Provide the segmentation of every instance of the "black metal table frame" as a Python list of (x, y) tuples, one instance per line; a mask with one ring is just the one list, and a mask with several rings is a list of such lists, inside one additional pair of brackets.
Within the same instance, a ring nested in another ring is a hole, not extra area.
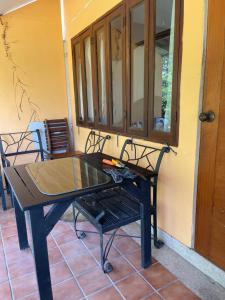
[[(47, 237), (50, 232), (70, 205), (74, 202), (75, 197), (74, 193), (63, 194), (57, 202), (58, 203), (54, 203), (46, 215), (44, 213), (44, 206), (51, 204), (51, 203), (31, 207), (27, 210), (28, 214), (32, 240), (32, 250), (34, 258), (39, 294), (41, 300), (52, 300), (53, 298), (50, 273), (48, 253), (47, 242)], [(141, 247), (142, 267), (147, 269), (151, 264), (151, 222), (150, 224), (151, 216), (150, 200), (151, 195), (150, 190), (150, 179), (141, 179), (138, 187), (130, 180), (124, 180), (121, 184), (116, 184), (112, 182), (106, 188), (106, 184), (94, 189), (96, 191), (117, 186), (121, 186), (130, 193), (141, 200)], [(16, 221), (18, 234), (19, 246), (21, 250), (25, 249), (29, 247), (25, 217), (25, 213), (20, 205), (20, 201), (15, 192), (13, 184), (10, 181), (10, 177), (7, 178), (12, 189), (14, 201)], [(93, 192), (93, 189), (79, 191), (79, 196)]]

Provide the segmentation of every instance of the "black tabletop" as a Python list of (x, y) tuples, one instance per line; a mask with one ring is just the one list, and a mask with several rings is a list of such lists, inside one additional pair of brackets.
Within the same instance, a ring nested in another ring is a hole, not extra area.
[[(70, 201), (74, 199), (79, 196), (87, 194), (91, 192), (95, 192), (99, 191), (103, 189), (109, 188), (120, 185), (115, 183), (112, 179), (105, 174), (102, 173), (103, 166), (102, 161), (105, 158), (109, 159), (113, 157), (104, 154), (98, 153), (93, 154), (87, 154), (82, 156), (81, 161), (83, 161), (82, 165), (89, 169), (91, 171), (86, 173), (85, 177), (89, 179), (89, 182), (84, 180), (85, 184), (80, 184), (80, 188), (72, 191), (65, 190), (65, 193), (61, 190), (59, 195), (49, 195), (40, 191), (41, 189), (28, 173), (30, 170), (27, 171), (27, 165), (22, 165), (5, 168), (4, 172), (9, 183), (17, 199), (22, 210), (28, 210), (35, 207), (40, 206), (44, 206), (55, 203), (66, 201)], [(138, 167), (128, 164), (128, 166), (143, 178), (154, 175), (150, 172)], [(99, 174), (99, 182), (93, 179), (96, 174)], [(51, 161), (45, 161), (46, 164), (51, 164)], [(64, 159), (59, 159), (60, 162)]]

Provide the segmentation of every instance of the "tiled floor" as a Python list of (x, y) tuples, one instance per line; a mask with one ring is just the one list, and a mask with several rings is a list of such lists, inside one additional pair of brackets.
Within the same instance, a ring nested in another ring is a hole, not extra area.
[[(172, 300), (199, 299), (173, 275), (159, 263), (155, 260), (150, 268), (143, 270), (140, 266), (140, 250), (139, 245), (129, 238), (119, 238), (115, 241), (114, 246), (110, 254), (110, 261), (113, 266), (113, 272), (108, 275), (104, 274), (101, 270), (99, 262), (99, 257), (98, 236), (93, 234), (88, 236), (82, 241), (77, 239), (71, 223), (59, 222), (52, 231), (48, 239), (50, 267), (54, 298), (56, 300), (74, 300), (78, 299), (103, 300), (110, 300), (125, 299), (134, 300), (141, 299), (145, 300), (164, 299)], [(0, 300), (17, 300), (21, 299), (25, 300), (38, 300), (37, 286), (34, 269), (33, 258), (30, 250), (20, 251), (18, 245), (14, 213), (13, 208), (4, 212), (0, 210)], [(80, 223), (83, 228), (90, 229), (90, 225), (85, 222)]]

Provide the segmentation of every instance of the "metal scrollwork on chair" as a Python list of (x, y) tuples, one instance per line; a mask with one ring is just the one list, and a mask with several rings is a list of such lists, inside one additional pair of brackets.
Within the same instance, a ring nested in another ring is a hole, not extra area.
[(99, 152), (102, 153), (103, 151), (104, 145), (105, 147), (106, 140), (110, 140), (111, 138), (111, 136), (110, 135), (102, 136), (99, 131), (99, 133), (94, 132), (96, 131), (91, 130), (87, 138), (86, 144), (85, 147), (85, 153), (87, 154), (91, 153), (95, 153)]
[[(43, 149), (41, 138), (39, 129), (35, 131), (20, 132), (0, 134), (0, 148), (1, 160), (3, 168), (16, 165), (23, 163), (34, 162), (38, 161), (39, 159), (43, 161), (45, 159), (44, 155), (45, 151)], [(10, 187), (5, 179), (6, 185), (6, 189), (9, 194), (10, 192)], [(29, 155), (29, 161), (24, 159), (24, 155)], [(23, 159), (20, 163), (18, 158), (23, 156)], [(12, 201), (12, 196), (11, 199)]]
[(124, 144), (121, 152), (120, 159), (144, 168), (149, 171), (154, 175), (150, 179), (152, 191), (152, 201), (151, 205), (152, 211), (153, 221), (151, 224), (153, 228), (154, 236), (154, 244), (156, 248), (160, 248), (165, 244), (160, 240), (158, 239), (157, 234), (157, 190), (158, 176), (160, 167), (163, 157), (165, 153), (169, 153), (171, 150), (175, 154), (177, 154), (168, 144), (162, 148), (158, 148), (144, 145), (136, 143), (131, 139), (127, 139)]

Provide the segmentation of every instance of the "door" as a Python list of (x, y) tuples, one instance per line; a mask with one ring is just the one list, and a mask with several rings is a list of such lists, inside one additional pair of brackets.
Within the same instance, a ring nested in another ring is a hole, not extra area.
[[(202, 120), (201, 133), (200, 158), (198, 180), (197, 206), (196, 223), (195, 250), (201, 254), (221, 268), (225, 270), (225, 19), (224, 15), (225, 9), (225, 0), (209, 0), (208, 19), (207, 51), (206, 60), (206, 66), (204, 90), (203, 114), (199, 117)], [(212, 111), (216, 114), (214, 119)]]

